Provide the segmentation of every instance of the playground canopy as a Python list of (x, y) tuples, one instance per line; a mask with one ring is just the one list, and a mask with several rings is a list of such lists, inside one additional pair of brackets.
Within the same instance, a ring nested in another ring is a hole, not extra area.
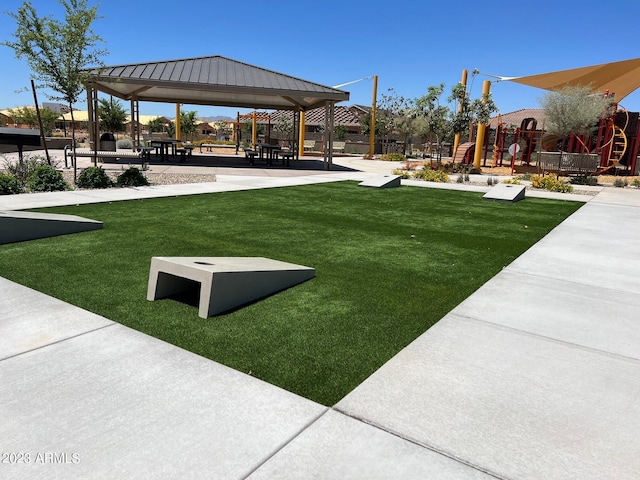
[(347, 92), (220, 56), (212, 56), (148, 63), (143, 63), (96, 68), (89, 71), (90, 82), (96, 90), (127, 100), (204, 105), (304, 111), (337, 102), (348, 100), (350, 96)]
[(520, 77), (498, 77), (502, 80), (506, 80), (547, 90), (557, 90), (566, 85), (577, 86), (590, 86), (594, 93), (603, 93), (607, 91), (615, 95), (615, 100), (619, 101), (640, 87), (640, 58), (627, 60), (552, 72)]

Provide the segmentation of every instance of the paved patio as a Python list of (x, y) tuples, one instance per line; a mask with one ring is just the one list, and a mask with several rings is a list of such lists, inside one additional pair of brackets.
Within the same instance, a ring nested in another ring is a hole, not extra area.
[[(588, 203), (392, 359), (336, 405), (326, 407), (0, 277), (0, 477), (4, 479), (45, 478), (187, 478), (256, 479), (296, 478), (535, 479), (639, 479), (640, 471), (640, 282), (637, 243), (640, 236), (640, 191), (606, 188), (593, 197), (580, 196)], [(280, 176), (220, 174), (217, 183), (0, 197), (0, 210), (93, 202), (362, 179), (390, 171), (392, 166), (366, 162), (364, 166), (346, 161), (342, 171)]]

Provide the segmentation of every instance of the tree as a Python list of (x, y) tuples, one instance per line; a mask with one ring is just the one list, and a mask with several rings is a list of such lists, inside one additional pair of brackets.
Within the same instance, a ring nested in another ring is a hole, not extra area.
[(454, 126), (451, 110), (448, 106), (440, 104), (440, 98), (444, 91), (445, 83), (434, 86), (427, 87), (427, 94), (414, 100), (414, 104), (417, 117), (422, 119), (424, 123), (419, 125), (422, 135), (427, 137), (430, 145), (436, 144), (437, 160), (438, 167), (441, 163), (443, 142), (451, 140), (453, 136)]
[[(36, 110), (32, 107), (28, 107), (20, 107), (16, 109), (8, 109), (9, 114), (13, 119), (15, 123), (28, 125), (31, 128), (36, 128), (39, 124)], [(42, 122), (44, 132), (46, 136), (51, 136), (55, 122), (60, 118), (61, 115), (50, 109), (45, 107), (40, 109), (40, 115)]]
[[(612, 98), (593, 94), (589, 86), (572, 86), (568, 85), (558, 90), (550, 92), (544, 95), (539, 101), (543, 109), (545, 118), (545, 127), (547, 132), (562, 137), (564, 142), (569, 135), (591, 135), (599, 119), (610, 114), (612, 106)], [(588, 149), (581, 140), (580, 141), (585, 149)]]
[(150, 120), (147, 125), (147, 129), (152, 133), (157, 132), (163, 132), (167, 126), (161, 117), (157, 117), (157, 118)]
[(348, 131), (346, 126), (341, 124), (337, 124), (334, 128), (335, 136), (336, 140), (340, 141), (344, 141), (346, 139)]
[[(180, 113), (180, 132), (182, 137), (184, 137), (179, 140), (185, 140), (183, 138), (192, 139), (193, 135), (197, 132), (197, 127), (196, 123), (197, 119), (197, 111), (190, 111), (186, 112), (182, 111)], [(175, 124), (176, 123), (172, 122), (171, 135), (175, 134), (176, 128)]]
[[(376, 120), (376, 132), (378, 128), (378, 120), (379, 118), (381, 132), (385, 149), (385, 153), (388, 153), (389, 136), (395, 131), (404, 134), (405, 148), (407, 135), (406, 132), (410, 123), (407, 118), (407, 116), (410, 110), (409, 101), (395, 92), (393, 88), (388, 88), (388, 94), (382, 94), (381, 99), (376, 110), (377, 111)], [(399, 131), (404, 129), (404, 132)]]
[[(59, 95), (47, 95), (51, 100), (65, 101), (71, 111), (73, 148), (75, 148), (75, 120), (73, 114), (73, 104), (77, 102), (84, 89), (84, 84), (88, 77), (87, 68), (91, 66), (102, 66), (101, 58), (107, 51), (95, 47), (103, 40), (92, 31), (91, 25), (98, 17), (97, 6), (89, 7), (86, 0), (57, 0), (64, 7), (64, 23), (50, 16), (39, 17), (36, 11), (29, 1), (24, 2), (15, 13), (8, 13), (16, 22), (17, 28), (13, 36), (15, 40), (0, 43), (13, 49), (18, 60), (25, 58), (31, 69), (34, 79), (41, 82), (40, 86), (50, 89)], [(76, 177), (76, 167), (74, 161), (74, 181)]]
[(124, 130), (127, 117), (127, 112), (119, 101), (111, 96), (109, 100), (103, 99), (99, 99), (98, 114), (100, 122), (104, 130), (114, 133), (123, 131)]
[(293, 121), (293, 117), (285, 114), (280, 116), (277, 121), (274, 127), (276, 131), (280, 132), (290, 147), (293, 143), (293, 136), (294, 128)]
[[(361, 134), (366, 135), (370, 135), (371, 113), (366, 113), (361, 116), (360, 119), (361, 130)], [(379, 138), (382, 134), (383, 128), (383, 120), (378, 116), (376, 116), (375, 136)]]

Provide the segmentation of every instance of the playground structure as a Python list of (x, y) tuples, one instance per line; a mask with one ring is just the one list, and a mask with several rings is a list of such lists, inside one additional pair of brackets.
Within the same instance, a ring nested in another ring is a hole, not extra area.
[[(482, 150), (483, 166), (511, 166), (512, 170), (533, 170), (566, 174), (599, 175), (609, 173), (620, 175), (640, 175), (640, 163), (637, 158), (640, 148), (640, 113), (628, 111), (619, 105), (613, 104), (613, 113), (601, 119), (595, 124), (591, 135), (571, 135), (564, 137), (547, 133), (538, 124), (536, 118), (526, 118), (516, 127), (499, 123), (484, 139)], [(459, 145), (454, 157), (454, 161), (468, 164), (472, 163), (477, 146), (475, 142), (470, 141)]]
[[(602, 119), (594, 124), (590, 135), (568, 135), (564, 137), (554, 137), (547, 134), (531, 119), (524, 119), (519, 127), (511, 129), (499, 125), (494, 134), (492, 143), (489, 137), (484, 135), (484, 125), (478, 125), (477, 145), (465, 145), (467, 152), (460, 154), (465, 162), (470, 163), (471, 149), (475, 149), (473, 159), (474, 168), (479, 168), (484, 158), (484, 166), (491, 149), (493, 165), (502, 165), (506, 150), (513, 171), (517, 160), (526, 168), (535, 162), (538, 170), (570, 174), (600, 174), (612, 172), (616, 174), (633, 175), (640, 173), (638, 158), (640, 132), (637, 112), (628, 112), (617, 103), (640, 87), (640, 58), (526, 76), (512, 77), (489, 75), (496, 78), (550, 91), (556, 91), (565, 86), (588, 86), (593, 95), (601, 95), (610, 100), (610, 107)], [(483, 94), (489, 91), (489, 81), (484, 81)], [(463, 83), (466, 87), (465, 77), (463, 73)]]

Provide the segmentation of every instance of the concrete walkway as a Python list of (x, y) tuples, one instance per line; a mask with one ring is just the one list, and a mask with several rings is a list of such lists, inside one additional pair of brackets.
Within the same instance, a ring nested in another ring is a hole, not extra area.
[[(587, 204), (392, 359), (335, 406), (328, 408), (0, 277), (0, 478), (129, 479), (210, 478), (231, 479), (330, 478), (475, 479), (639, 479), (640, 473), (640, 277), (636, 243), (640, 237), (640, 191), (604, 189), (594, 197), (581, 197)], [(373, 171), (359, 171), (347, 161), (346, 170), (292, 176), (218, 175), (218, 182), (209, 184), (0, 197), (0, 210), (280, 186), (371, 177), (393, 167), (376, 165)]]

